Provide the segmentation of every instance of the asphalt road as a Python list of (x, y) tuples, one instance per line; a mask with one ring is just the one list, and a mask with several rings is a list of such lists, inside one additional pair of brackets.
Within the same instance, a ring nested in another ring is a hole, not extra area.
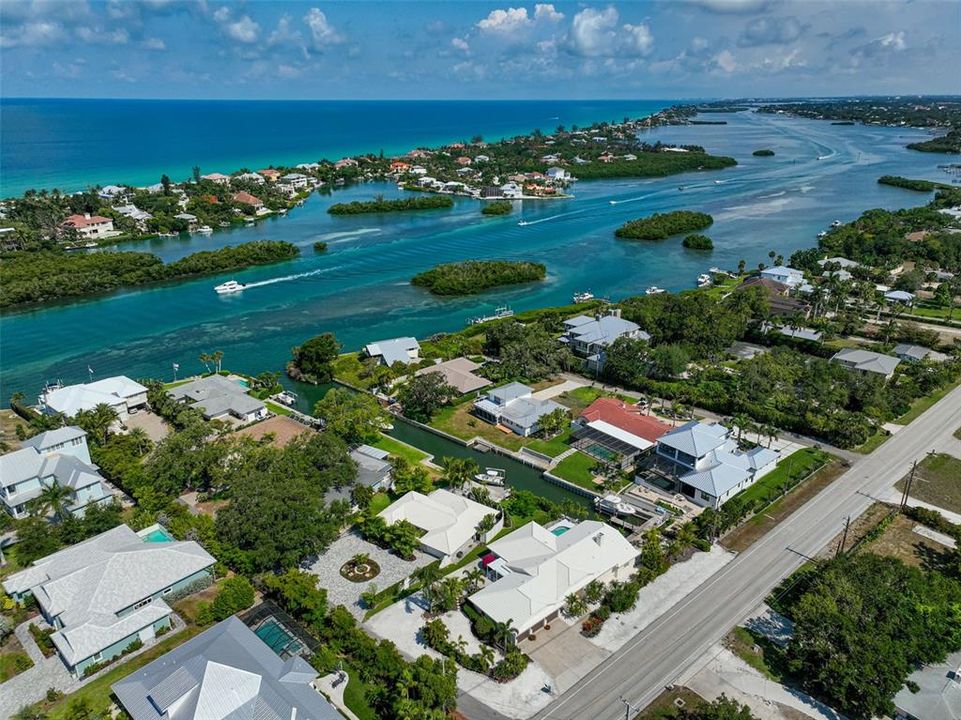
[[(618, 720), (626, 716), (622, 696), (637, 708), (644, 707), (724, 635), (753, 611), (777, 584), (842, 530), (847, 516), (857, 517), (909, 470), (912, 461), (947, 444), (955, 430), (961, 426), (961, 390), (960, 386), (866, 457), (857, 460), (847, 472), (637, 636), (536, 716), (535, 720)], [(461, 709), (473, 720), (489, 720), (500, 717), (467, 698)]]

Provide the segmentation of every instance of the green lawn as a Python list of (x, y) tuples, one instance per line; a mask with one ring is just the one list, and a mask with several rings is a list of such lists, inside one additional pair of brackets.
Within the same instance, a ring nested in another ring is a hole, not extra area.
[(960, 439), (961, 439), (961, 427), (960, 427), (953, 433), (955, 438)]
[[(765, 657), (765, 654), (775, 652), (775, 648), (767, 640), (738, 625), (728, 635), (724, 640), (724, 645), (753, 668), (769, 679), (779, 682), (782, 678), (783, 674), (775, 662), (772, 666)], [(759, 648), (759, 651), (755, 651), (755, 647)]]
[(371, 514), (377, 514), (379, 513), (390, 505), (390, 498), (385, 492), (376, 492), (373, 496), (369, 505), (368, 510)]
[(852, 449), (856, 452), (862, 454), (868, 454), (872, 452), (887, 440), (890, 436), (886, 431), (879, 431), (872, 435), (864, 444)]
[[(952, 512), (961, 513), (961, 460), (946, 454), (929, 455), (919, 464), (917, 474), (910, 493), (912, 497)], [(905, 478), (897, 482), (896, 489), (903, 490), (905, 483)]]
[(465, 403), (458, 405), (444, 407), (436, 414), (430, 424), (433, 427), (463, 440), (468, 440), (476, 436), (509, 450), (516, 451), (529, 441), (511, 432), (502, 432), (492, 425), (474, 416), (470, 412), (473, 404)]
[(369, 389), (372, 384), (372, 379), (363, 377), (365, 369), (360, 360), (360, 352), (354, 352), (341, 355), (334, 361), (333, 366), (335, 379), (352, 386), (363, 389)]
[(570, 426), (559, 435), (549, 440), (544, 440), (539, 438), (535, 438), (529, 441), (526, 447), (532, 450), (551, 457), (556, 457), (570, 448), (569, 444), (572, 431)]
[(346, 668), (349, 675), (348, 683), (344, 691), (344, 704), (356, 715), (359, 720), (378, 720), (376, 713), (369, 705), (366, 698), (369, 687), (360, 679), (358, 670), (351, 668)]
[(0, 651), (0, 684), (33, 666), (33, 663), (25, 652), (19, 650), (14, 652)]
[(289, 408), (283, 406), (277, 403), (273, 402), (269, 400), (264, 400), (263, 402), (270, 411), (277, 415), (284, 416), (289, 416), (292, 414)]
[(595, 459), (581, 452), (576, 452), (563, 460), (549, 471), (554, 475), (582, 487), (596, 492), (600, 486), (593, 481), (594, 475), (591, 469), (598, 463)]
[(615, 397), (629, 403), (637, 402), (632, 398), (626, 396), (608, 392), (598, 387), (584, 386), (561, 394), (554, 399), (560, 404), (570, 409), (575, 417), (580, 414), (583, 410), (600, 397)]
[(767, 505), (779, 498), (790, 488), (799, 481), (827, 462), (830, 456), (823, 452), (812, 448), (804, 448), (793, 453), (780, 462), (776, 468), (739, 494), (740, 498), (745, 501), (758, 501), (763, 506)]
[(907, 424), (914, 420), (929, 408), (958, 386), (961, 382), (960, 380), (937, 390), (928, 396), (917, 399), (913, 403), (911, 409), (895, 421), (899, 424)]
[(380, 440), (372, 444), (372, 446), (385, 451), (394, 456), (402, 457), (408, 460), (411, 464), (416, 464), (427, 458), (428, 454), (412, 446), (385, 435), (381, 434)]

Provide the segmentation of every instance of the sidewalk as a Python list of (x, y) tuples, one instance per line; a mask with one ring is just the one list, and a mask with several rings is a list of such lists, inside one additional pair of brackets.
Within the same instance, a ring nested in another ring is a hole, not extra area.
[(322, 677), (318, 677), (311, 685), (322, 694), (349, 720), (359, 720), (357, 716), (347, 707), (344, 701), (344, 693), (350, 679), (343, 681), (335, 687), (332, 682), (338, 678), (338, 673), (334, 672)]

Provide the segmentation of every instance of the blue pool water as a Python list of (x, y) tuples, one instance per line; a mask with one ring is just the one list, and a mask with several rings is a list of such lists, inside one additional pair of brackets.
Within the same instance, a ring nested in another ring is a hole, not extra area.
[(551, 531), (553, 535), (558, 536), (562, 535), (567, 532), (570, 528), (565, 526), (561, 526), (553, 529)]
[(266, 620), (255, 630), (255, 634), (263, 641), (278, 655), (285, 657), (298, 653), (302, 647), (300, 643), (277, 621), (271, 617)]
[(170, 535), (168, 531), (161, 527), (154, 530), (143, 537), (144, 542), (156, 543), (161, 542), (170, 542), (175, 539)]

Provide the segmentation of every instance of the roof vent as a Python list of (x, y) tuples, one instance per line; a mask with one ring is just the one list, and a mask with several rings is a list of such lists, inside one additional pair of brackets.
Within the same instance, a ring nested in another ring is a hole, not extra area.
[(602, 544), (603, 534), (602, 532), (597, 532), (593, 537), (593, 541), (599, 546)]

